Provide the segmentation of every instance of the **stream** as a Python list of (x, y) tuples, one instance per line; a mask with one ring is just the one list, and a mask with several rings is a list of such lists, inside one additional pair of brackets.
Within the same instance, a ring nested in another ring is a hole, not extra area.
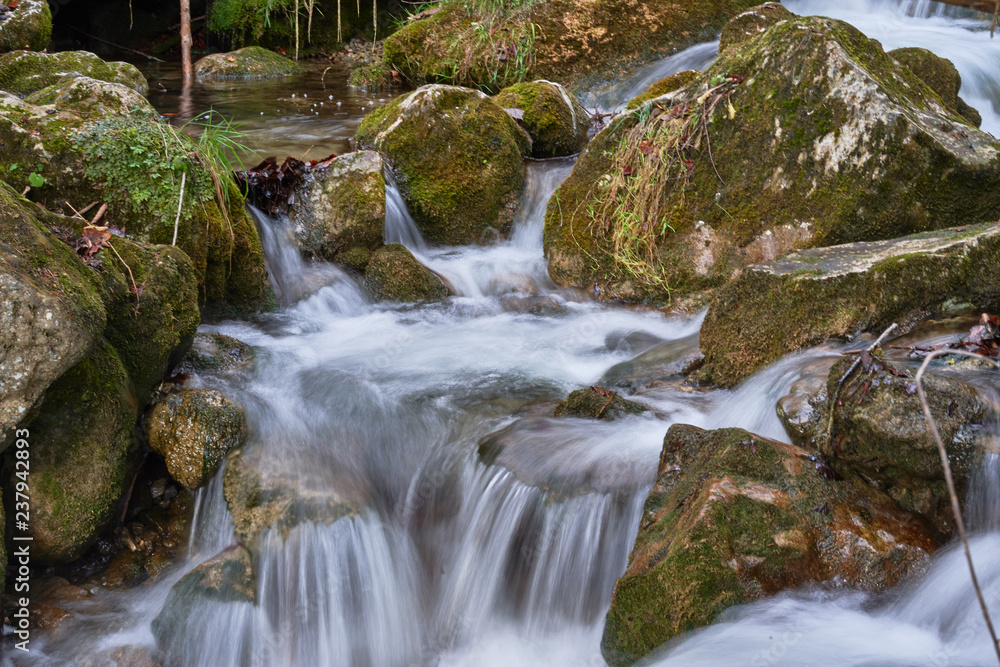
[[(840, 355), (841, 346), (822, 346), (787, 356), (732, 390), (699, 391), (683, 385), (680, 370), (697, 352), (702, 313), (686, 316), (596, 303), (587, 291), (557, 288), (548, 277), (541, 244), (546, 203), (574, 166), (571, 159), (529, 163), (526, 186), (510, 238), (468, 248), (426, 245), (388, 173), (385, 241), (402, 243), (448, 284), (453, 297), (419, 306), (370, 302), (356, 276), (331, 264), (302, 261), (285, 220), (251, 211), (258, 224), (281, 310), (251, 319), (201, 326), (251, 344), (258, 351), (252, 371), (192, 377), (191, 384), (218, 389), (245, 406), (251, 431), (247, 446), (263, 474), (295, 479), (312, 492), (353, 499), (363, 510), (328, 524), (303, 521), (284, 534), (268, 528), (255, 555), (258, 604), (205, 602), (194, 610), (168, 665), (213, 667), (283, 665), (346, 667), (601, 667), (600, 639), (613, 585), (625, 568), (668, 427), (677, 422), (712, 428), (735, 426), (787, 442), (774, 405), (805, 372)], [(963, 553), (953, 545), (940, 550), (926, 576), (882, 595), (861, 594), (835, 585), (798, 590), (731, 610), (712, 626), (659, 648), (643, 665), (985, 665), (995, 658), (970, 586)], [(152, 101), (182, 124), (210, 106), (246, 124), (247, 142), (263, 154), (324, 156), (344, 152), (362, 114), (386, 100), (348, 91), (342, 69), (295, 84), (222, 84), (200, 88), (189, 109), (178, 111), (175, 71), (159, 72), (168, 92), (151, 94)], [(104, 591), (66, 606), (75, 614), (53, 633), (33, 637), (31, 656), (12, 658), (15, 665), (99, 664), (116, 646), (156, 646), (150, 628), (172, 585), (187, 571), (236, 542), (220, 474), (197, 494), (187, 557), (158, 578), (128, 591)], [(953, 60), (963, 75), (962, 97), (984, 114), (983, 128), (1000, 136), (1000, 42), (989, 40), (987, 24), (970, 13), (923, 0), (784, 0), (796, 14), (822, 13), (846, 20), (890, 48), (921, 45)], [(974, 555), (990, 608), (1000, 615), (999, 460), (988, 454), (970, 489)], [(596, 383), (625, 387), (652, 411), (609, 423), (551, 416), (555, 404), (573, 390)], [(693, 47), (584, 98), (589, 108), (614, 109), (657, 79), (682, 69), (708, 66), (717, 48), (717, 41)], [(504, 449), (490, 466), (480, 459), (478, 442), (489, 433)]]

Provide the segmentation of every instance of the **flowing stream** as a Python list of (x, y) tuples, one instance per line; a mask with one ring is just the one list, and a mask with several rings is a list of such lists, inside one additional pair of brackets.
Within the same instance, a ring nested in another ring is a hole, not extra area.
[[(664, 434), (672, 422), (712, 428), (737, 426), (784, 441), (774, 404), (809, 369), (839, 354), (839, 348), (820, 347), (787, 356), (733, 390), (692, 391), (680, 382), (679, 370), (697, 351), (701, 315), (667, 317), (660, 311), (602, 305), (579, 291), (559, 289), (549, 280), (541, 248), (546, 203), (573, 166), (572, 160), (529, 164), (527, 184), (509, 240), (483, 239), (484, 245), (442, 248), (425, 244), (390, 175), (387, 182), (386, 241), (402, 243), (449, 285), (454, 297), (418, 306), (370, 302), (357, 277), (335, 266), (302, 261), (283, 221), (255, 211), (281, 311), (255, 318), (202, 327), (246, 341), (258, 351), (254, 369), (236, 377), (206, 374), (191, 381), (220, 389), (246, 406), (251, 435), (246, 448), (261, 470), (321, 496), (350, 503), (356, 511), (331, 523), (303, 520), (288, 531), (265, 530), (255, 553), (257, 604), (205, 602), (194, 608), (166, 664), (184, 666), (287, 665), (345, 667), (464, 667), (603, 666), (598, 644), (615, 579), (624, 571), (646, 495), (654, 479)], [(794, 591), (728, 612), (719, 623), (660, 649), (649, 665), (981, 665), (993, 659), (959, 549), (943, 549), (924, 578), (879, 597), (831, 587)], [(98, 657), (121, 645), (156, 646), (150, 628), (172, 585), (187, 571), (236, 541), (219, 476), (198, 494), (188, 558), (153, 582), (125, 592), (103, 591), (67, 607), (76, 614), (55, 633), (39, 638), (31, 658), (15, 658), (17, 665), (72, 665), (83, 654)], [(1000, 132), (999, 49), (969, 12), (941, 11), (925, 2), (785, 0), (795, 13), (829, 12), (882, 40), (886, 48), (920, 44), (954, 60), (965, 78), (963, 96), (984, 114), (984, 128)], [(991, 455), (973, 484), (974, 550), (990, 606), (1000, 614), (1000, 572), (997, 494), (1000, 463)], [(610, 423), (551, 417), (553, 408), (568, 392), (597, 382), (621, 388), (652, 411)], [(695, 46), (589, 98), (588, 105), (613, 109), (663, 75), (709, 64), (718, 43)], [(265, 144), (279, 146), (288, 119)], [(314, 132), (316, 113), (302, 122)]]

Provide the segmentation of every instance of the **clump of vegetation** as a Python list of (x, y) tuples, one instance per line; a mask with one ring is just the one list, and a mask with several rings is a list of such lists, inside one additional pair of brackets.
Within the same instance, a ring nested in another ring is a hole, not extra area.
[(348, 79), (348, 85), (366, 92), (378, 92), (389, 88), (392, 83), (392, 78), (389, 71), (379, 64), (363, 64), (353, 68)]
[(662, 237), (674, 232), (690, 217), (684, 195), (694, 176), (697, 159), (706, 154), (714, 168), (708, 129), (710, 116), (720, 104), (726, 104), (730, 117), (735, 113), (728, 96), (741, 81), (741, 77), (712, 77), (709, 89), (703, 92), (696, 90), (669, 105), (645, 103), (637, 110), (638, 122), (621, 136), (616, 153), (618, 160), (614, 169), (599, 180), (596, 187), (602, 190), (599, 204), (590, 208), (595, 231), (611, 242), (611, 254), (620, 270), (631, 278), (669, 291), (663, 265), (658, 255)]

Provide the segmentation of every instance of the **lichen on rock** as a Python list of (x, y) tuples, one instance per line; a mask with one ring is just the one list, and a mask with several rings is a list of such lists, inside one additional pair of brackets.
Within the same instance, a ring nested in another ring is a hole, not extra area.
[(0, 53), (22, 49), (29, 49), (33, 51), (40, 51), (46, 48), (51, 38), (52, 26), (52, 15), (48, 2), (44, 0), (21, 0), (17, 5), (13, 14), (0, 25)]
[(426, 239), (432, 242), (455, 245), (481, 242), (488, 230), (509, 231), (526, 174), (521, 157), (530, 153), (530, 137), (502, 109), (482, 92), (452, 86), (428, 85), (401, 97), (368, 115), (361, 123), (355, 137), (362, 147), (377, 150), (392, 167), (411, 212)]
[(86, 77), (100, 81), (122, 84), (144, 97), (148, 92), (148, 84), (145, 78), (135, 66), (124, 62), (105, 62), (93, 53), (82, 51), (66, 51), (54, 53), (41, 53), (29, 51), (13, 51), (0, 56), (0, 89), (18, 95), (27, 95), (56, 84), (60, 84), (77, 77)]

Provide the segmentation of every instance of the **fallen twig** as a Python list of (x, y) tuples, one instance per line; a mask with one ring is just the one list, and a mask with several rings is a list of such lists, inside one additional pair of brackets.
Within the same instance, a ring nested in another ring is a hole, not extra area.
[(126, 52), (142, 56), (154, 61), (162, 63), (167, 61), (165, 61), (149, 54), (126, 47), (100, 38), (85, 32), (71, 25), (67, 25), (70, 29), (98, 42), (103, 43)]
[(132, 290), (136, 300), (136, 314), (138, 314), (139, 300), (139, 292), (131, 270), (128, 264), (124, 260), (110, 241), (107, 241), (106, 246), (111, 248), (116, 256), (123, 264), (128, 272), (132, 286)]
[(962, 350), (936, 350), (927, 355), (916, 375), (916, 386), (928, 427), (935, 441), (940, 456), (957, 528), (962, 542), (973, 586), (977, 596), (982, 613), (991, 637), (998, 661), (1000, 663), (1000, 646), (974, 567), (968, 540), (950, 465), (945, 447), (930, 409), (922, 384), (922, 377), (930, 361), (939, 356), (954, 354), (984, 359), (1000, 369), (1000, 364), (986, 356)]
[(176, 243), (178, 234), (179, 220), (181, 215), (182, 209), (186, 176), (186, 171), (182, 171), (182, 178), (177, 213), (174, 226), (172, 244), (170, 245), (176, 246)]

